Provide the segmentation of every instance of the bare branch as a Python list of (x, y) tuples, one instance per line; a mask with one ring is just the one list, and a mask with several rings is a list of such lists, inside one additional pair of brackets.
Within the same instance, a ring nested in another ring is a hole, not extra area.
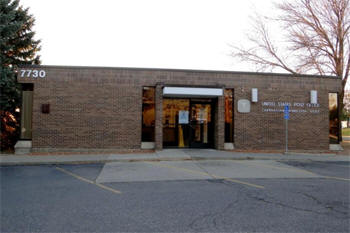
[(291, 73), (297, 73), (293, 69), (289, 67), (280, 54), (278, 54), (278, 50), (276, 46), (274, 46), (270, 38), (269, 33), (264, 21), (261, 17), (257, 17), (255, 21), (254, 28), (254, 35), (248, 35), (248, 40), (256, 45), (248, 49), (240, 48), (242, 47), (233, 46), (233, 51), (231, 55), (234, 57), (238, 57), (241, 61), (247, 61), (255, 64), (265, 68), (269, 66), (272, 68), (277, 67), (281, 68)]
[[(253, 45), (248, 48), (233, 46), (232, 56), (238, 57), (242, 61), (250, 62), (263, 69), (281, 68), (291, 73), (311, 73), (323, 75), (330, 74), (336, 75), (342, 77), (343, 91), (348, 79), (350, 64), (350, 0), (281, 0), (282, 2), (275, 3), (275, 7), (282, 13), (277, 17), (271, 18), (255, 15), (254, 30), (248, 37), (248, 41)], [(267, 25), (271, 22), (279, 23), (283, 30), (280, 30), (285, 34), (287, 46), (283, 47), (281, 43), (276, 44), (271, 39)]]

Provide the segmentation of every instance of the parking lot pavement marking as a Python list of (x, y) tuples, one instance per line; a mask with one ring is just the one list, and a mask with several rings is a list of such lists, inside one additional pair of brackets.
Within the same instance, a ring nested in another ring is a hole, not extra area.
[(304, 173), (317, 176), (318, 175), (314, 173), (306, 170), (300, 169), (291, 168), (287, 167), (279, 167), (270, 165), (262, 164), (257, 164), (252, 161), (247, 162), (243, 161), (238, 161), (230, 160), (231, 162), (244, 164), (249, 166), (249, 165), (257, 167), (261, 166), (262, 167), (272, 168), (282, 170), (287, 170), (291, 171)]
[(262, 189), (266, 188), (263, 186), (258, 185), (242, 181), (226, 177), (219, 176), (212, 174), (211, 174), (204, 172), (194, 170), (183, 168), (178, 167), (165, 164), (161, 164), (158, 162), (144, 162), (146, 163), (156, 165), (158, 166), (170, 168), (184, 171), (189, 173), (205, 175), (205, 176), (209, 176), (208, 175), (216, 179), (221, 179), (235, 183), (241, 184), (257, 188)]
[(112, 192), (117, 194), (121, 194), (121, 191), (114, 189), (110, 187), (106, 186), (105, 185), (94, 182), (95, 185), (101, 188)]
[(333, 177), (327, 176), (323, 176), (323, 178), (330, 179), (340, 180), (345, 181), (350, 181), (350, 179), (339, 177)]
[[(240, 163), (246, 165), (258, 166), (267, 167), (283, 170), (287, 170), (300, 172), (309, 174), (316, 175), (315, 173), (305, 170), (301, 169), (297, 169), (285, 167), (279, 167), (263, 164), (255, 164), (251, 161), (247, 162), (241, 161), (233, 161), (231, 162)], [(350, 179), (346, 178), (340, 177), (324, 176), (320, 175), (320, 178), (331, 179), (346, 181), (350, 181)]]
[(102, 184), (100, 184), (85, 178), (68, 171), (62, 168), (58, 167), (55, 168), (60, 171), (77, 179), (88, 183), (91, 184), (95, 185), (101, 188), (112, 192), (117, 194), (121, 194), (121, 191), (108, 187)]
[(227, 181), (234, 182), (232, 183), (237, 183), (253, 187), (261, 189), (265, 189), (265, 187), (263, 186), (250, 183), (249, 183), (235, 179), (224, 177), (213, 175), (213, 177), (219, 179), (223, 179)]
[(348, 168), (350, 169), (350, 165), (342, 165), (330, 163), (327, 163), (319, 161), (313, 161), (315, 164), (315, 162), (318, 163), (325, 164), (333, 166), (341, 167)]

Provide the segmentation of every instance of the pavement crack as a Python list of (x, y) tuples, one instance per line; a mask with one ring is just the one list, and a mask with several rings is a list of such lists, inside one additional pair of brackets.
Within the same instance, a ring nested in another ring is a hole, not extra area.
[(290, 209), (312, 213), (320, 215), (329, 215), (329, 211), (333, 211), (342, 215), (337, 217), (347, 219), (349, 215), (349, 213), (348, 212), (339, 210), (337, 209), (333, 206), (329, 204), (321, 202), (321, 201), (314, 196), (310, 194), (300, 193), (299, 192), (295, 194), (301, 194), (317, 203), (317, 205), (319, 205), (328, 210), (324, 212), (312, 210), (313, 209), (302, 208), (286, 204), (278, 201), (272, 200), (267, 200), (267, 198), (256, 196), (250, 195), (246, 195), (249, 197), (261, 202), (268, 204), (279, 206)]
[(258, 201), (264, 202), (265, 203), (279, 206), (299, 211), (309, 212), (322, 215), (326, 213), (324, 213), (308, 209), (302, 208), (297, 207), (286, 204), (276, 201), (270, 201), (265, 199), (265, 198), (253, 196), (252, 195), (248, 195), (248, 197), (252, 198)]
[[(233, 208), (236, 203), (238, 203), (238, 199), (237, 199), (234, 201), (229, 203), (221, 210), (206, 214), (205, 214), (194, 219), (188, 226), (190, 229), (198, 231), (201, 231), (205, 229), (213, 229), (211, 228), (217, 229), (218, 227), (218, 220), (223, 218), (224, 215)], [(208, 224), (211, 223), (211, 225)]]
[(209, 175), (212, 179), (216, 179), (216, 177), (210, 173), (202, 166), (197, 162), (194, 161), (193, 163), (205, 173), (208, 174), (208, 177)]
[[(321, 201), (314, 196), (306, 193), (300, 193), (303, 195), (306, 197), (307, 197), (313, 200), (319, 205), (330, 211), (333, 211), (343, 215), (345, 215), (345, 217), (348, 217), (349, 213), (349, 212), (339, 210), (334, 206), (333, 206), (329, 203), (325, 203)], [(349, 206), (349, 203), (344, 202), (343, 204)]]
[(309, 194), (305, 193), (300, 193), (303, 195), (315, 201), (317, 204), (322, 205), (324, 204), (315, 197)]

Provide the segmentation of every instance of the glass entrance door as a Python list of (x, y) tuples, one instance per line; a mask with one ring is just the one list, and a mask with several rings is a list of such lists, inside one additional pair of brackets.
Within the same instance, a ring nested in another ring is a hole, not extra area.
[(181, 98), (171, 99), (163, 98), (163, 115), (162, 119), (163, 125), (163, 147), (184, 148), (204, 148), (213, 147), (214, 129), (214, 101), (210, 99), (179, 99)]
[(163, 101), (163, 147), (173, 147), (178, 148), (189, 147), (189, 117), (190, 99), (168, 99), (164, 98)]
[(213, 116), (213, 108), (211, 103), (201, 103), (191, 102), (190, 111), (190, 147), (197, 148), (207, 148), (213, 146), (214, 123)]

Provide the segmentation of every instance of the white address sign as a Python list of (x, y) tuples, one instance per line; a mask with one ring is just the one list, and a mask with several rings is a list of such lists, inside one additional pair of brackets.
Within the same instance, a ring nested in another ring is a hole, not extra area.
[(38, 70), (24, 69), (26, 70), (22, 69), (24, 70), (20, 70), (20, 77), (24, 77), (31, 78), (29, 77), (35, 78), (39, 78), (37, 77), (43, 78), (47, 75), (46, 74), (45, 70)]

